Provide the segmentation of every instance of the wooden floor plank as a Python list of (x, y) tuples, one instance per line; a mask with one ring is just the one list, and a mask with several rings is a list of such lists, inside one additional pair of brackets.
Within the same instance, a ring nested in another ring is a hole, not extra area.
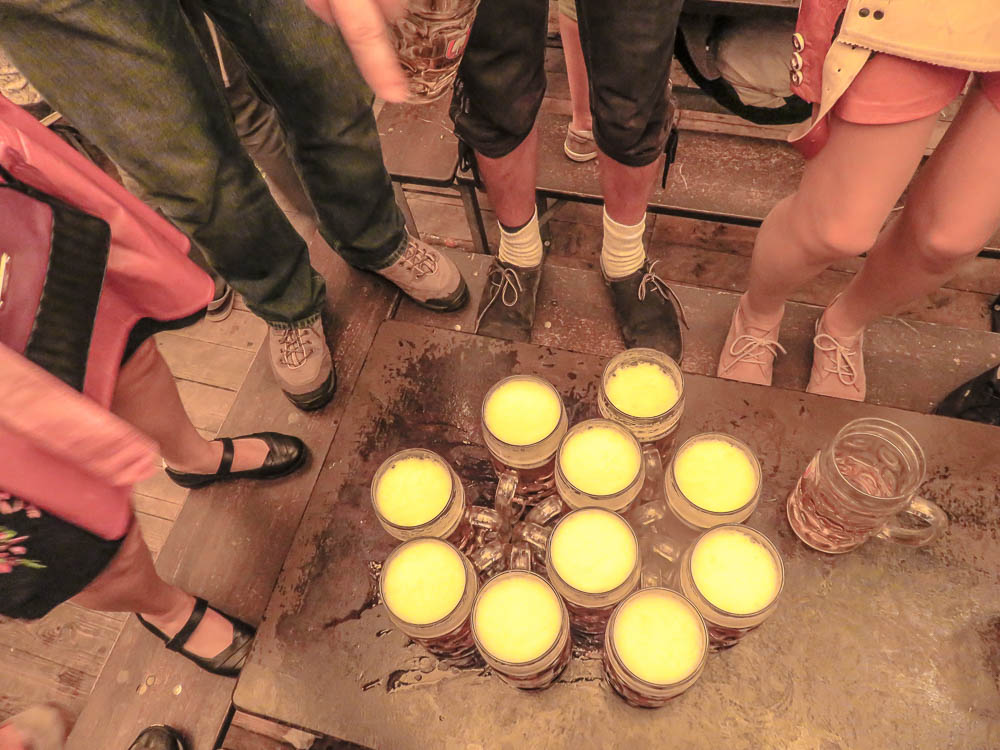
[(161, 518), (168, 521), (174, 521), (181, 510), (182, 504), (168, 501), (142, 494), (137, 492), (133, 492), (133, 505), (136, 510), (150, 516)]
[(188, 497), (189, 490), (181, 487), (168, 478), (161, 466), (152, 476), (136, 484), (134, 490), (144, 495), (180, 505)]
[[(5, 674), (0, 690), (0, 717), (8, 717), (21, 711), (33, 704), (54, 701), (64, 706), (73, 715), (79, 714), (87, 700), (95, 681), (95, 677), (48, 659), (36, 653), (3, 646), (0, 653)], [(92, 745), (87, 750), (97, 750)]]
[(161, 352), (170, 365), (174, 377), (223, 388), (234, 391), (239, 388), (254, 356), (252, 352), (188, 338), (172, 332), (156, 334), (156, 343)]
[(213, 321), (206, 318), (191, 326), (173, 331), (175, 335), (213, 344), (250, 351), (256, 351), (264, 340), (267, 332), (267, 324), (253, 313), (240, 309), (234, 309), (226, 319), (221, 321)]
[[(74, 669), (93, 678), (97, 676), (120, 631), (120, 621), (103, 613), (88, 610), (70, 603), (58, 606), (43, 619), (32, 621), (8, 621), (0, 624), (0, 664), (4, 649), (12, 648), (39, 655), (64, 667)], [(4, 669), (4, 689), (11, 673)]]
[(177, 385), (184, 408), (196, 428), (213, 433), (217, 433), (229, 411), (236, 396), (236, 391), (191, 381), (179, 380)]

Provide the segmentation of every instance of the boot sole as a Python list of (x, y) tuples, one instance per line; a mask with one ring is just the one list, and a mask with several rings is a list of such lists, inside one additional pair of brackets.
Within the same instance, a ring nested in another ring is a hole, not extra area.
[(466, 284), (463, 278), (461, 285), (448, 297), (423, 301), (412, 298), (416, 303), (426, 308), (436, 312), (449, 312), (457, 310), (463, 307), (468, 303), (470, 296), (467, 284)]
[(332, 398), (336, 390), (336, 385), (335, 372), (331, 368), (331, 372), (327, 379), (321, 387), (313, 391), (302, 394), (293, 394), (282, 391), (291, 403), (301, 410), (306, 411), (314, 411), (319, 409), (326, 405)]

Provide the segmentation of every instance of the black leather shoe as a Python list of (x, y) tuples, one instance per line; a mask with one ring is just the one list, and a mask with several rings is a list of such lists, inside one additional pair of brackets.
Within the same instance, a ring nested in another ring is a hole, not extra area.
[[(223, 445), (223, 453), (219, 468), (215, 473), (209, 474), (188, 473), (176, 471), (168, 467), (165, 469), (167, 476), (177, 484), (186, 488), (201, 488), (219, 481), (234, 479), (273, 479), (285, 476), (300, 468), (308, 455), (308, 449), (299, 438), (274, 432), (262, 432), (231, 438), (217, 438)], [(234, 441), (248, 438), (258, 438), (267, 444), (269, 451), (262, 465), (256, 469), (231, 472), (234, 455)]]
[(990, 369), (960, 386), (943, 399), (934, 410), (935, 414), (1000, 426), (1000, 367), (991, 367)]
[(237, 676), (245, 663), (255, 636), (255, 629), (238, 619), (216, 610), (219, 614), (231, 623), (233, 628), (233, 638), (230, 645), (214, 656), (209, 658), (199, 656), (185, 649), (185, 645), (197, 628), (208, 609), (208, 603), (203, 599), (198, 597), (189, 619), (177, 634), (171, 638), (137, 614), (138, 619), (145, 628), (165, 642), (167, 649), (177, 652), (190, 660), (206, 671), (223, 676)]
[(154, 725), (142, 730), (133, 743), (129, 746), (129, 750), (186, 750), (186, 746), (180, 733), (171, 727), (164, 725)]
[(659, 350), (680, 364), (683, 354), (683, 340), (680, 322), (688, 327), (680, 302), (665, 281), (654, 273), (656, 262), (647, 262), (642, 268), (622, 279), (610, 279), (605, 276), (605, 281), (611, 292), (614, 307), (626, 347), (631, 348), (643, 347)]
[(515, 341), (529, 342), (535, 314), (537, 293), (541, 277), (542, 266), (522, 267), (495, 260), (488, 273), (488, 282), (480, 305), (476, 332), (485, 335)]

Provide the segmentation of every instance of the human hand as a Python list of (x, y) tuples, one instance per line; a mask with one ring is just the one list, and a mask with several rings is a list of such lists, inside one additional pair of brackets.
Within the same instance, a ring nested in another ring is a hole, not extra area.
[(409, 96), (409, 87), (387, 33), (387, 22), (401, 17), (405, 7), (405, 0), (305, 0), (306, 5), (326, 23), (338, 28), (349, 48), (362, 75), (378, 97), (391, 102), (404, 102)]

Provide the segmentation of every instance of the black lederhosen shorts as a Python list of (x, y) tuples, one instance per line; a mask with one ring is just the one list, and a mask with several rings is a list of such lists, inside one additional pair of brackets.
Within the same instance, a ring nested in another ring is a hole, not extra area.
[[(667, 83), (682, 0), (576, 0), (581, 42), (589, 77), (594, 139), (602, 151), (616, 161), (631, 167), (647, 166), (658, 158), (666, 144), (668, 122)], [(456, 134), (463, 143), (490, 158), (503, 157), (515, 149), (530, 133), (546, 89), (544, 62), (549, 4), (546, 0), (481, 0), (457, 78), (450, 111)]]

